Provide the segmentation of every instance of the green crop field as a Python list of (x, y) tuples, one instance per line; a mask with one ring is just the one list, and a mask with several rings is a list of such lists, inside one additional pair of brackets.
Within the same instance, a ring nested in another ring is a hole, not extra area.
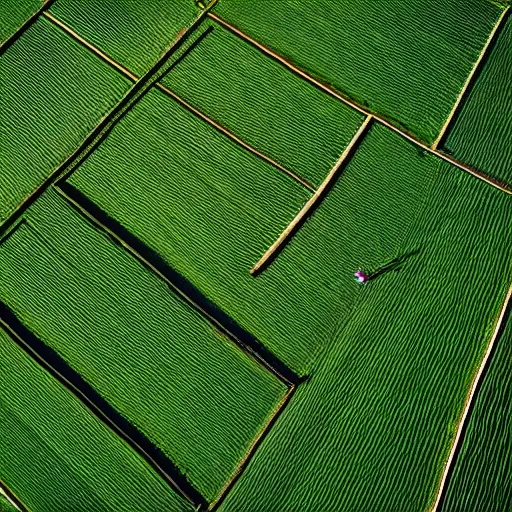
[(88, 224), (53, 193), (39, 201), (30, 213), (28, 224), (22, 226), (0, 246), (0, 278), (5, 285), (0, 291), (0, 298), (35, 335), (55, 350), (103, 396), (109, 403), (162, 449), (207, 499), (213, 499), (230, 476), (251, 442), (286, 391), (284, 385), (253, 361), (171, 292), (164, 283)]
[(2, 0), (0, 3), (0, 44), (7, 39), (19, 29), (27, 19), (31, 17), (42, 5), (42, 0)]
[(2, 86), (0, 97), (0, 169), (0, 225), (13, 211), (79, 144), (96, 125), (104, 114), (117, 103), (130, 86), (130, 82), (42, 17), (0, 57), (0, 79)]
[(17, 512), (18, 509), (8, 501), (6, 497), (0, 492), (0, 512)]
[[(341, 316), (332, 331), (331, 348), (311, 371), (311, 379), (301, 387), (254, 458), (245, 475), (222, 506), (222, 511), (315, 510), (371, 511), (376, 510), (429, 510), (452, 441), (472, 376), (479, 364), (510, 280), (510, 241), (511, 198), (429, 156), (418, 155), (414, 147), (379, 126), (373, 128), (333, 191), (315, 215), (322, 216), (322, 209), (345, 213), (347, 203), (359, 209), (363, 246), (371, 239), (378, 248), (394, 242), (393, 256), (409, 255), (395, 271), (386, 272), (360, 290), (352, 300), (352, 313)], [(372, 231), (363, 214), (371, 215), (373, 205), (386, 198), (396, 205), (395, 231)], [(420, 191), (415, 199), (407, 193), (415, 180)], [(371, 269), (374, 263), (361, 258), (360, 266)], [(317, 233), (314, 216), (306, 227)], [(407, 223), (403, 208), (408, 202), (410, 219)], [(330, 230), (331, 236), (338, 236), (341, 244), (343, 233)]]
[(284, 0), (277, 2), (262, 0), (220, 0), (214, 12), (263, 44), (269, 47), (319, 79), (428, 142), (432, 142), (439, 132), (500, 13), (500, 9), (486, 0), (422, 0), (375, 2), (360, 0), (341, 1), (337, 0)]
[[(49, 0), (0, 2), (0, 484), (32, 512), (174, 511), (219, 512), (503, 512), (511, 508), (511, 406), (512, 208), (511, 79), (512, 21), (507, 0), (280, 1), (208, 0)], [(0, 510), (8, 506), (0, 491)]]
[(485, 510), (487, 512), (502, 512), (511, 509), (512, 503), (511, 487), (512, 483), (511, 461), (512, 453), (511, 441), (512, 437), (511, 412), (512, 366), (512, 324), (509, 320), (502, 338), (499, 343), (477, 400), (469, 422), (467, 433), (453, 475), (442, 511), (447, 512), (465, 511), (474, 512)]
[(445, 149), (458, 159), (463, 161), (499, 179), (512, 182), (512, 127), (510, 121), (512, 114), (512, 19), (510, 16), (483, 71), (469, 95), (457, 120), (444, 145)]
[[(108, 428), (89, 412), (80, 401), (35, 362), (0, 327), (0, 437), (1, 441), (0, 460), (0, 480), (32, 511), (143, 511), (184, 511), (192, 509), (161, 480), (151, 468)], [(11, 510), (0, 505), (0, 510)]]
[(192, 24), (200, 12), (192, 0), (146, 0), (142, 2), (111, 0), (57, 0), (49, 11), (65, 23), (80, 35), (98, 47), (114, 59), (135, 73), (142, 75), (154, 64), (166, 48), (170, 46), (182, 31)]
[(274, 61), (266, 57), (256, 49), (215, 23), (204, 23), (205, 30), (212, 30), (186, 58), (165, 77), (163, 83), (184, 99), (241, 138), (315, 186), (319, 185), (333, 166), (363, 120), (363, 116), (337, 100), (321, 92)]

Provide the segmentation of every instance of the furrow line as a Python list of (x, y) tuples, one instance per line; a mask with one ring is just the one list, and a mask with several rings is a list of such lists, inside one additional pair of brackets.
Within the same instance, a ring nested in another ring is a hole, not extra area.
[(481, 383), (489, 366), (495, 346), (503, 332), (505, 321), (511, 307), (512, 289), (512, 285), (508, 291), (497, 320), (496, 325), (479, 368), (472, 382), (458, 426), (457, 431), (449, 456), (445, 465), (444, 470), (437, 492), (435, 502), (429, 512), (440, 512), (447, 489), (449, 480), (456, 462), (458, 453), (463, 442), (467, 424), (469, 420), (471, 411), (481, 385)]
[(373, 115), (368, 115), (336, 163), (320, 186), (311, 198), (307, 201), (299, 212), (278, 238), (254, 266), (250, 271), (254, 276), (262, 271), (277, 255), (289, 241), (312, 212), (320, 203), (326, 193), (333, 185), (341, 169), (353, 153), (367, 132), (373, 119)]
[(324, 92), (349, 106), (355, 110), (368, 116), (372, 115), (375, 120), (380, 123), (389, 128), (407, 140), (464, 171), (494, 187), (508, 194), (512, 194), (512, 190), (504, 183), (489, 177), (484, 173), (460, 162), (452, 158), (436, 149), (429, 146), (422, 142), (411, 133), (402, 130), (394, 125), (389, 121), (374, 112), (370, 111), (352, 100), (345, 97), (330, 87), (316, 79), (290, 62), (286, 59), (255, 40), (237, 28), (218, 16), (210, 12), (208, 17), (221, 25), (268, 56), (280, 63), (294, 73)]

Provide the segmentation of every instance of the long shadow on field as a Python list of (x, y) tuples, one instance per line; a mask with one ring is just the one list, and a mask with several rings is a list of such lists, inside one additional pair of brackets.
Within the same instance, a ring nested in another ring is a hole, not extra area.
[(303, 380), (257, 340), (254, 336), (239, 325), (229, 316), (205, 296), (189, 281), (169, 266), (158, 253), (149, 247), (101, 209), (72, 185), (64, 181), (59, 181), (57, 187), (75, 210), (89, 222), (92, 220), (103, 229), (113, 242), (126, 250), (122, 243), (126, 245), (135, 252), (135, 256), (141, 264), (164, 279), (174, 293), (176, 293), (211, 323), (224, 335), (246, 352), (260, 364), (289, 386), (298, 384)]
[(499, 330), (497, 334), (497, 338), (495, 343), (483, 369), (481, 377), (478, 381), (474, 396), (468, 408), (467, 420), (462, 426), (460, 440), (454, 452), (454, 456), (451, 464), (448, 470), (445, 484), (441, 494), (438, 509), (439, 512), (443, 511), (445, 501), (449, 490), (450, 484), (458, 459), (459, 455), (464, 444), (464, 441), (467, 429), (482, 386), (491, 365), (499, 343), (501, 343), (506, 326), (510, 320), (510, 316), (512, 309), (512, 301), (509, 301)]
[(418, 248), (395, 258), (384, 265), (380, 267), (368, 277), (369, 281), (373, 280), (386, 273), (394, 271), (400, 271), (405, 261), (410, 258), (417, 255), (422, 251)]
[(19, 346), (32, 358), (78, 398), (97, 417), (110, 428), (148, 462), (155, 471), (180, 495), (196, 507), (205, 507), (206, 501), (191, 485), (164, 453), (143, 434), (130, 423), (117, 411), (55, 351), (44, 343), (23, 325), (8, 306), (0, 301), (0, 318), (7, 327), (0, 325)]

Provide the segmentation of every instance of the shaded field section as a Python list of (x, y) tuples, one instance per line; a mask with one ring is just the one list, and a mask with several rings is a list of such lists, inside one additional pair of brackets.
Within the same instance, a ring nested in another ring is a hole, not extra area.
[(53, 350), (118, 412), (161, 450), (207, 501), (213, 500), (234, 471), (258, 433), (286, 392), (286, 387), (212, 327), (208, 322), (168, 289), (167, 285), (86, 221), (51, 189), (26, 213), (25, 223), (0, 245), (0, 278), (5, 285), (0, 291), (0, 298), (24, 325)]
[(210, 31), (200, 44), (161, 81), (181, 97), (257, 149), (316, 186), (320, 184), (345, 148), (363, 120), (363, 115), (317, 89), (218, 24), (208, 20), (201, 25), (201, 29)]
[(505, 330), (496, 349), (470, 418), (462, 447), (447, 489), (445, 501), (441, 508), (443, 512), (474, 512), (484, 510), (491, 512), (499, 512), (512, 509), (511, 437), (512, 412), (511, 407), (512, 371), (512, 323), (509, 317)]
[(142, 2), (120, 2), (116, 0), (89, 0), (85, 2), (78, 0), (60, 0), (51, 7), (50, 12), (84, 38), (92, 43), (115, 60), (136, 74), (141, 75), (148, 71), (161, 55), (176, 39), (182, 31), (192, 24), (201, 11), (196, 6), (194, 0), (146, 0)]
[[(333, 212), (327, 236), (336, 237), (343, 246), (347, 229), (342, 220), (349, 204), (359, 219), (361, 235), (353, 240), (351, 248), (359, 246), (360, 268), (378, 277), (359, 287), (350, 312), (339, 316), (330, 334), (329, 347), (310, 371), (310, 379), (298, 388), (293, 401), (283, 413), (220, 510), (227, 511), (310, 510), (338, 510), (358, 512), (405, 510), (423, 512), (432, 505), (472, 380), (479, 367), (510, 282), (510, 241), (511, 198), (432, 156), (419, 153), (415, 147), (379, 125), (374, 125), (329, 195), (268, 271), (276, 269), (287, 252), (291, 252), (302, 236), (328, 211)], [(379, 224), (381, 201), (386, 203), (388, 217)], [(393, 265), (383, 258), (386, 254), (400, 263)], [(346, 218), (348, 225), (354, 225), (354, 218)]]
[(132, 84), (95, 56), (63, 33), (44, 18), (40, 19), (16, 41), (0, 58), (0, 79), (2, 86), (0, 97), (0, 130), (2, 134), (0, 145), (0, 225), (29, 194), (48, 177), (51, 173), (80, 143), (109, 109), (115, 105)]
[(500, 9), (486, 0), (410, 0), (406, 2), (381, 2), (322, 0), (314, 2), (288, 0), (277, 2), (268, 2), (264, 0), (224, 0), (215, 7), (215, 13), (250, 36), (283, 56), (316, 78), (400, 127), (413, 133), (426, 143), (432, 143), (438, 134), (500, 13)]
[(131, 510), (152, 511), (191, 511), (191, 507), (169, 488), (144, 461), (99, 420), (70, 392), (41, 367), (0, 327), (0, 435), (2, 442), (0, 453), (0, 478), (17, 497), (33, 512), (55, 510), (126, 511)]
[(43, 0), (3, 0), (0, 4), (0, 45), (19, 29), (43, 4)]
[(443, 149), (458, 159), (494, 177), (512, 183), (512, 177), (512, 18), (510, 15), (486, 64), (468, 96), (452, 129), (448, 134)]

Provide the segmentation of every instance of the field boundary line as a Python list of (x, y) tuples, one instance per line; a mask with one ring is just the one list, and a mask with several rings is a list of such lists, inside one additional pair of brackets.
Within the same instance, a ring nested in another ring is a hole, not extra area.
[(287, 227), (249, 272), (254, 275), (262, 271), (276, 256), (294, 235), (308, 216), (320, 203), (328, 189), (333, 185), (342, 167), (350, 158), (359, 142), (363, 139), (369, 128), (373, 119), (373, 115), (368, 115), (355, 134), (332, 169), (319, 187), (313, 195), (304, 205)]
[[(116, 104), (105, 114), (101, 117), (97, 124), (74, 150), (51, 172), (49, 176), (24, 199), (0, 226), (0, 236), (21, 217), (24, 213), (44, 192), (62, 176), (71, 174), (74, 170), (91, 152), (91, 148), (94, 149), (129, 110), (135, 106), (160, 77), (155, 77), (165, 65), (173, 53), (177, 51), (207, 16), (208, 10), (204, 10), (188, 28), (181, 32), (162, 54), (156, 63), (132, 85)], [(215, 0), (209, 6), (215, 5)], [(52, 22), (51, 18), (46, 18)]]
[[(64, 199), (70, 205), (91, 223), (95, 225), (125, 250), (142, 265), (153, 273), (160, 279), (179, 297), (190, 307), (197, 312), (220, 334), (263, 368), (283, 383), (289, 388), (301, 382), (301, 378), (270, 352), (264, 355), (269, 350), (263, 345), (255, 348), (253, 343), (245, 341), (233, 331), (242, 329), (233, 329), (233, 320), (221, 311), (219, 312), (227, 317), (224, 321), (217, 318), (179, 286), (166, 274), (166, 270), (176, 273), (166, 262), (159, 257), (165, 269), (160, 269), (146, 257), (128, 240), (126, 235), (119, 234), (115, 226), (109, 227), (104, 219), (99, 218), (98, 213), (91, 211), (93, 205), (96, 210), (101, 210), (72, 185), (62, 180), (53, 187)], [(121, 228), (147, 250), (155, 252), (121, 226)], [(111, 224), (120, 224), (114, 219), (108, 218)], [(102, 211), (102, 216), (106, 218), (109, 216)], [(86, 206), (85, 201), (92, 204)], [(274, 360), (269, 360), (271, 355)], [(254, 341), (260, 344), (259, 340)]]
[(414, 144), (457, 167), (461, 170), (508, 194), (512, 194), (512, 190), (507, 184), (486, 175), (486, 174), (452, 158), (436, 149), (433, 149), (429, 146), (421, 141), (411, 133), (402, 130), (376, 113), (370, 111), (366, 108), (347, 98), (329, 86), (321, 82), (296, 66), (286, 59), (255, 40), (237, 28), (215, 14), (210, 12), (207, 16), (245, 41), (258, 49), (263, 53), (280, 63), (294, 73), (329, 95), (349, 106), (360, 113), (373, 116), (375, 120)]
[(38, 19), (45, 11), (51, 7), (55, 0), (43, 0), (41, 7), (33, 13), (30, 17), (25, 20), (21, 26), (2, 43), (0, 45), (0, 56), (26, 32)]
[(4, 496), (11, 505), (21, 512), (30, 512), (28, 508), (24, 505), (20, 498), (12, 491), (10, 490), (2, 480), (0, 480), (0, 494)]
[(290, 402), (296, 390), (298, 385), (294, 385), (288, 390), (269, 416), (266, 420), (249, 448), (232, 475), (221, 490), (217, 497), (211, 502), (208, 508), (208, 512), (213, 512), (217, 510), (241, 476), (259, 447), (265, 438), (270, 432), (275, 423)]
[(500, 338), (504, 327), (504, 321), (512, 304), (511, 300), (512, 296), (512, 286), (510, 286), (507, 293), (499, 314), (493, 333), (486, 349), (481, 363), (476, 374), (473, 379), (468, 393), (463, 411), (459, 421), (456, 435), (448, 458), (445, 464), (443, 475), (439, 484), (434, 504), (429, 510), (429, 512), (440, 512), (447, 489), (449, 480), (455, 464), (457, 460), (457, 455), (463, 441), (468, 419), (472, 416), (470, 413), (475, 399), (478, 395), (481, 383), (492, 358), (493, 349)]
[(431, 146), (433, 150), (437, 150), (439, 145), (442, 143), (447, 133), (455, 119), (459, 109), (466, 97), (466, 93), (470, 90), (480, 70), (489, 49), (491, 48), (492, 44), (497, 38), (506, 18), (510, 8), (507, 5), (503, 10), (492, 30), (489, 35), (487, 40), (480, 53), (458, 96), (454, 104), (452, 109), (440, 131), (439, 135)]
[[(194, 115), (213, 127), (224, 135), (232, 140), (244, 149), (273, 166), (313, 192), (316, 190), (308, 181), (300, 177), (274, 160), (247, 143), (238, 137), (229, 130), (193, 106), (160, 82), (153, 85)], [(93, 53), (119, 72), (123, 74), (132, 81), (136, 82), (140, 78), (122, 65), (111, 58), (105, 53), (97, 47), (80, 36), (68, 26), (49, 13), (45, 12), (44, 16)], [(204, 36), (205, 32), (200, 37)]]
[[(184, 483), (178, 484), (173, 476), (157, 461), (134, 439), (105, 412), (88, 395), (53, 365), (26, 340), (23, 335), (17, 332), (4, 317), (6, 306), (0, 302), (0, 328), (4, 329), (12, 340), (32, 359), (77, 398), (80, 403), (84, 404), (91, 414), (102, 422), (113, 434), (124, 442), (143, 458), (162, 479), (183, 499), (195, 507), (203, 506), (206, 502), (200, 494), (186, 479), (168, 457), (162, 452), (163, 456), (172, 467), (174, 472), (184, 480), (190, 489), (186, 490), (182, 488)], [(85, 386), (91, 388), (97, 395), (101, 397), (82, 377), (63, 360), (62, 360), (71, 373), (75, 374), (84, 382)], [(34, 334), (24, 326), (22, 328), (35, 338)], [(61, 359), (55, 351), (48, 347), (49, 351), (53, 352)], [(145, 435), (136, 429), (140, 435), (147, 439)], [(124, 417), (109, 405), (119, 416)], [(16, 320), (18, 324), (23, 325), (19, 320)], [(153, 445), (151, 441), (147, 441)]]

